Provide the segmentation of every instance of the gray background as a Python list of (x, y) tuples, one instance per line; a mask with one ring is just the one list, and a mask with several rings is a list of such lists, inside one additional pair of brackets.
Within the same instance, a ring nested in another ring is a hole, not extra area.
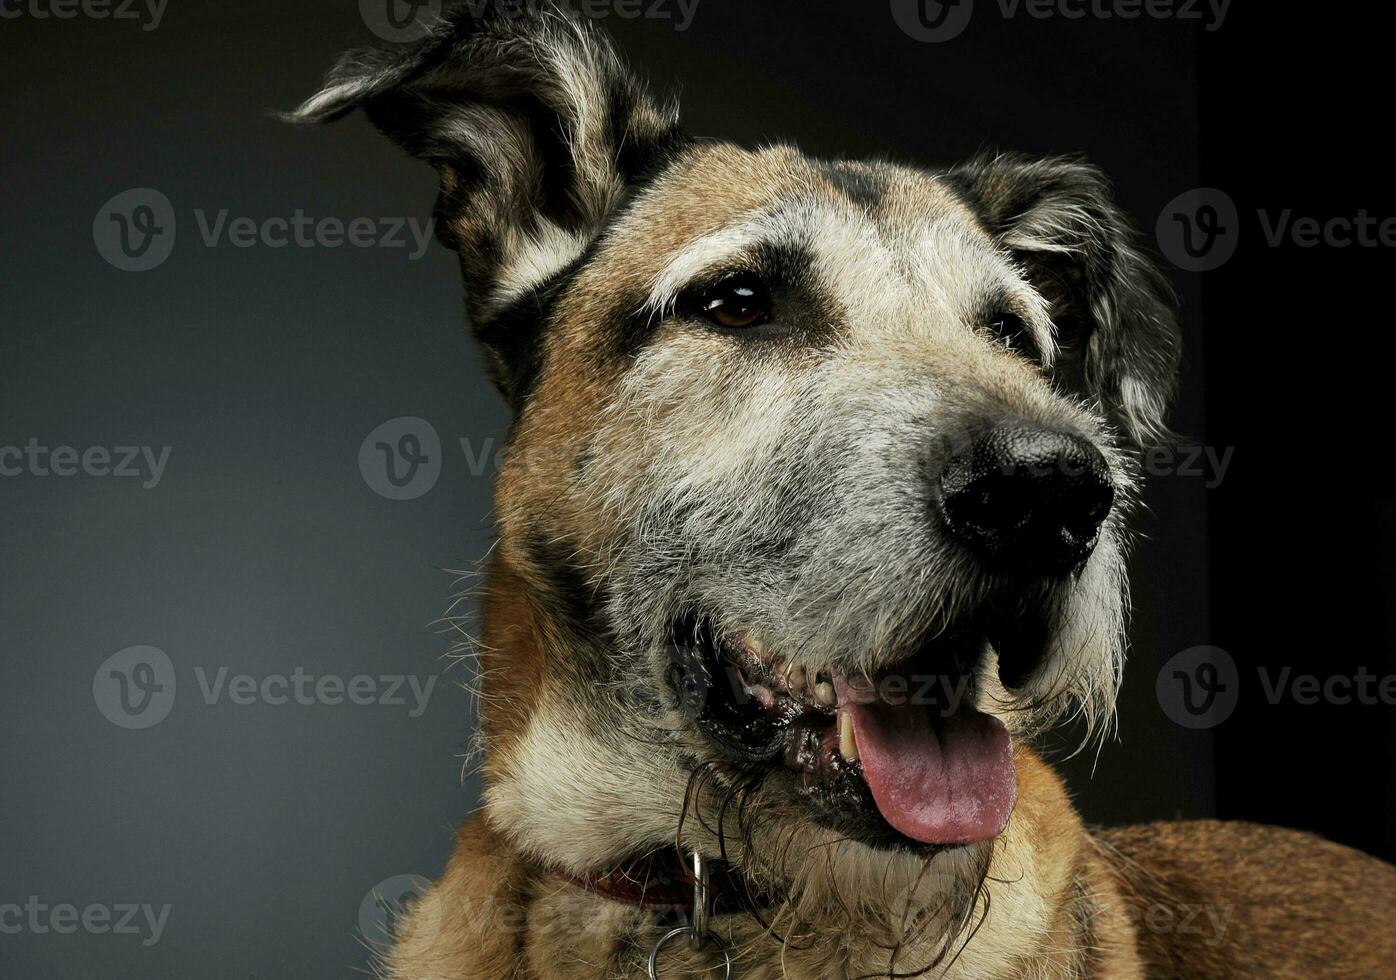
[[(348, 977), (365, 968), (358, 907), (376, 883), (404, 874), (436, 874), (450, 850), (450, 830), (476, 806), (478, 784), (461, 776), (472, 719), (466, 666), (450, 666), (443, 615), (458, 571), (470, 571), (490, 548), (490, 471), (471, 473), (458, 439), (478, 455), (499, 447), (508, 419), (465, 337), (455, 259), (439, 246), (415, 262), (401, 249), (204, 246), (193, 211), (256, 217), (428, 217), (436, 188), (429, 170), (403, 157), (359, 120), (313, 131), (287, 128), (266, 114), (304, 98), (339, 50), (375, 42), (353, 2), (171, 2), (158, 29), (114, 20), (0, 20), (0, 99), (7, 148), (0, 157), (0, 445), (172, 447), (158, 487), (110, 476), (0, 478), (0, 656), (6, 680), (0, 717), (0, 902), (171, 904), (170, 919), (157, 946), (123, 935), (0, 934), (0, 977)], [(1038, 152), (1084, 152), (1117, 180), (1121, 200), (1149, 233), (1165, 203), (1199, 183), (1199, 66), (1208, 38), (1192, 23), (1005, 20), (988, 7), (955, 42), (929, 46), (903, 34), (882, 2), (702, 0), (692, 27), (611, 18), (607, 24), (662, 88), (682, 83), (690, 130), (750, 142), (788, 136), (816, 153), (951, 163), (986, 145)], [(1207, 492), (1201, 479), (1174, 476), (1152, 484), (1135, 567), (1137, 615), (1118, 743), (1067, 766), (1087, 819), (1109, 823), (1217, 812), (1213, 734), (1171, 724), (1153, 691), (1160, 663), (1211, 638)], [(205, 704), (194, 671), (288, 675), (299, 666), (312, 675), (440, 675), (424, 715), (391, 705)], [(93, 219), (112, 196), (138, 186), (158, 189), (172, 201), (179, 230), (171, 258), (149, 273), (122, 273), (103, 260), (93, 243)], [(159, 647), (173, 662), (179, 689), (170, 717), (145, 731), (114, 726), (94, 705), (93, 674), (108, 657), (133, 644)], [(372, 492), (359, 470), (359, 445), (376, 426), (404, 415), (429, 420), (443, 440), (440, 482), (418, 500), (390, 501)], [(1195, 442), (1207, 440), (1200, 278), (1178, 272), (1188, 348), (1177, 426)]]

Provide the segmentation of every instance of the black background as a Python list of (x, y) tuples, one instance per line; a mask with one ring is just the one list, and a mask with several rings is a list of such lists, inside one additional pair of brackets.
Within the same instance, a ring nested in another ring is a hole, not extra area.
[[(435, 180), (356, 119), (328, 129), (292, 130), (266, 115), (308, 95), (339, 50), (376, 42), (352, 2), (171, 2), (157, 30), (115, 20), (0, 19), (0, 255), (0, 445), (171, 446), (170, 464), (157, 488), (112, 478), (0, 477), (0, 902), (171, 904), (159, 944), (124, 935), (0, 934), (0, 978), (350, 976), (367, 962), (356, 933), (360, 901), (381, 880), (438, 871), (479, 790), (462, 757), (472, 725), (467, 668), (449, 666), (441, 623), (457, 570), (471, 570), (490, 547), (489, 472), (470, 473), (457, 439), (477, 454), (498, 449), (508, 418), (465, 338), (455, 260), (438, 246), (417, 262), (399, 250), (204, 246), (193, 210), (252, 216), (429, 216)], [(1268, 247), (1255, 212), (1395, 216), (1384, 135), (1390, 113), (1381, 24), (1340, 10), (1293, 13), (1238, 4), (1218, 31), (1180, 20), (1006, 19), (986, 0), (961, 38), (931, 45), (906, 36), (881, 0), (702, 0), (690, 30), (657, 20), (605, 22), (661, 89), (681, 85), (690, 130), (749, 143), (791, 138), (813, 154), (951, 164), (986, 146), (1043, 153), (1084, 153), (1107, 172), (1149, 241), (1167, 202), (1195, 186), (1220, 187), (1237, 202), (1242, 229), (1237, 257), (1211, 273), (1172, 272), (1183, 304), (1186, 356), (1175, 426), (1189, 442), (1235, 452), (1222, 485), (1179, 474), (1153, 480), (1134, 565), (1135, 621), (1117, 739), (1065, 766), (1082, 812), (1096, 824), (1211, 815), (1300, 826), (1396, 859), (1396, 714), (1390, 706), (1269, 704), (1255, 678), (1258, 666), (1321, 677), (1396, 673), (1396, 510), (1389, 476), (1389, 249)], [(441, 674), (424, 715), (389, 706), (204, 704), (194, 667), (250, 674)], [(389, 502), (367, 488), (357, 465), (360, 441), (381, 422), (408, 414), (432, 421), (446, 446), (440, 483), (420, 500)], [(160, 647), (174, 662), (181, 687), (172, 714), (156, 727), (134, 732), (111, 725), (93, 705), (93, 673), (110, 654), (137, 643)], [(175, 203), (180, 233), (170, 260), (148, 273), (124, 273), (105, 263), (92, 243), (93, 217), (115, 193), (155, 187)], [(1240, 706), (1222, 725), (1195, 732), (1170, 722), (1154, 689), (1162, 665), (1198, 645), (1224, 647), (1240, 666)]]

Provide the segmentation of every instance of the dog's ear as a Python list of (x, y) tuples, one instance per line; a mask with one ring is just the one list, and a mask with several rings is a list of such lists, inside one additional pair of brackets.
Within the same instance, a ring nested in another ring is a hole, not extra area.
[(286, 117), (293, 121), (332, 121), (361, 107), (381, 130), (410, 153), (435, 165), (442, 184), (435, 211), (437, 237), (460, 253), (472, 324), (491, 357), (494, 375), (507, 396), (514, 398), (532, 351), (528, 325), (502, 314), (537, 292), (579, 258), (628, 185), (661, 166), (683, 143), (675, 106), (660, 106), (621, 62), (608, 38), (578, 17), (551, 8), (483, 0), (446, 12), (421, 41), (399, 51), (366, 50), (347, 53), (330, 72), (322, 90)]
[(1167, 439), (1165, 415), (1174, 393), (1180, 352), (1175, 300), (1171, 287), (1155, 263), (1137, 248), (1135, 229), (1114, 200), (1108, 181), (1098, 169), (1076, 159), (983, 156), (951, 171), (948, 175), (1002, 246), (1011, 252), (1050, 304), (1061, 349), (1053, 373), (1063, 384), (1099, 402), (1141, 447)]

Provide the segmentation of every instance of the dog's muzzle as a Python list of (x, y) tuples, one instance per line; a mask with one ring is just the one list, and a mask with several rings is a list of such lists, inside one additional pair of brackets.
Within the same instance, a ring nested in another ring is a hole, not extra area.
[(1024, 426), (1000, 426), (980, 438), (946, 465), (939, 478), (941, 512), (951, 534), (995, 570), (1053, 576), (1066, 574), (1084, 563), (1094, 549), (1102, 525), (1113, 505), (1114, 491), (1107, 462), (1099, 450), (1078, 435)]

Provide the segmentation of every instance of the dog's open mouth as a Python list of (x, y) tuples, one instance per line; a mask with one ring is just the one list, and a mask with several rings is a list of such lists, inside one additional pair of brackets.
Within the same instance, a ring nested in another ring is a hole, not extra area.
[(743, 762), (768, 765), (772, 773), (789, 780), (819, 822), (849, 837), (878, 846), (947, 847), (991, 840), (1004, 830), (1017, 798), (1010, 737), (1002, 721), (973, 708), (975, 674), (991, 638), (982, 630), (967, 626), (922, 644), (914, 655), (872, 676), (792, 667), (753, 636), (720, 631), (711, 621), (697, 616), (676, 624), (673, 635), (675, 658), (671, 679), (701, 731), (727, 756)]

